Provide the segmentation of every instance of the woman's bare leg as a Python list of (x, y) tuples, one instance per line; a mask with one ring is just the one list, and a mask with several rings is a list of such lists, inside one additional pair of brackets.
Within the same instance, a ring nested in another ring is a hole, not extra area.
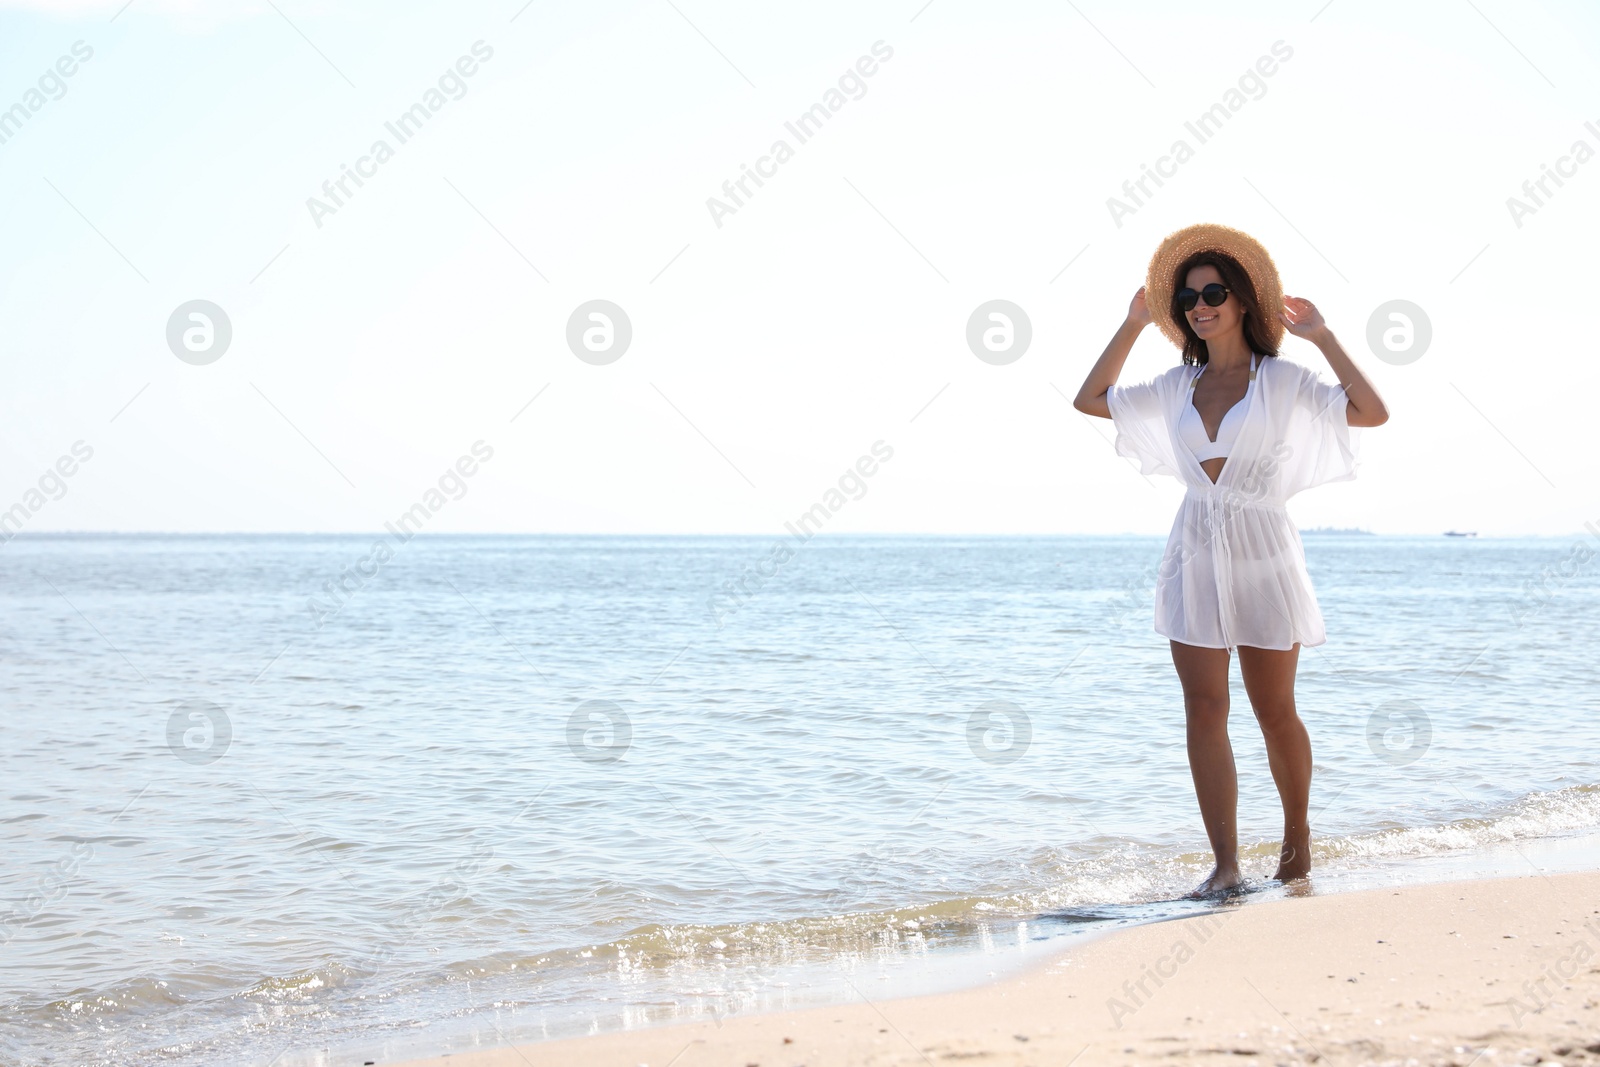
[(1236, 822), (1237, 806), (1237, 781), (1235, 764), (1227, 730), (1229, 706), (1228, 678), (1230, 655), (1226, 649), (1205, 648), (1171, 641), (1172, 657), (1184, 692), (1188, 756), (1197, 797), (1215, 859), (1215, 868), (1211, 876), (1195, 891), (1195, 896), (1235, 886), (1242, 880), (1239, 872)]
[(1244, 685), (1265, 739), (1270, 769), (1279, 793), (1284, 813), (1284, 833), (1279, 865), (1272, 878), (1285, 881), (1307, 875), (1311, 868), (1310, 834), (1308, 823), (1309, 794), (1313, 763), (1309, 735), (1295, 708), (1294, 690), (1299, 644), (1286, 651), (1240, 646), (1238, 650)]

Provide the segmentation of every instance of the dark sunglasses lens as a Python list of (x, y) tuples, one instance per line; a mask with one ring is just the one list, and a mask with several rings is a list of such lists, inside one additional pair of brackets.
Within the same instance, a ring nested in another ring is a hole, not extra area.
[(1191, 288), (1184, 288), (1175, 295), (1175, 299), (1178, 306), (1183, 312), (1190, 312), (1195, 306), (1200, 294)]
[[(1222, 304), (1226, 298), (1226, 289), (1218, 283), (1212, 283), (1205, 286), (1203, 290), (1203, 296), (1207, 305), (1214, 307)], [(1192, 299), (1189, 306), (1193, 306)]]

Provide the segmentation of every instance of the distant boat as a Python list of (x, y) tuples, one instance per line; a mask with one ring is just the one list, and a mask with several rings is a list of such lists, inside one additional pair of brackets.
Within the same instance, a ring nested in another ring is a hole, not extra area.
[(1445, 532), (1444, 536), (1457, 537), (1473, 537), (1477, 536), (1476, 531), (1468, 531), (1464, 532), (1451, 530)]
[(1302, 534), (1348, 534), (1371, 535), (1371, 531), (1359, 528), (1339, 528), (1328, 526), (1320, 526), (1301, 530)]

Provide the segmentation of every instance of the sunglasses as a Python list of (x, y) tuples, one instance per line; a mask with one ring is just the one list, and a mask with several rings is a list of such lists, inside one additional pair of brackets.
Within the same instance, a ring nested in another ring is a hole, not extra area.
[(1207, 305), (1213, 307), (1219, 306), (1227, 299), (1226, 294), (1232, 290), (1217, 283), (1208, 283), (1198, 294), (1193, 288), (1185, 288), (1177, 292), (1174, 297), (1175, 302), (1182, 311), (1186, 313), (1193, 310), (1198, 300), (1202, 297)]

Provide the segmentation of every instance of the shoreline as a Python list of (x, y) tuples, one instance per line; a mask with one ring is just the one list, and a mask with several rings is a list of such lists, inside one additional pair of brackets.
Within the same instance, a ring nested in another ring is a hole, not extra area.
[(1385, 887), (1255, 901), (1246, 896), (1223, 910), (1118, 929), (1062, 948), (1018, 973), (958, 991), (873, 1001), (861, 990), (853, 1003), (686, 1022), (399, 1061), (406, 1067), (511, 1067), (528, 1063), (676, 1067), (713, 1063), (789, 1067), (798, 1064), (1036, 1064), (1161, 1062), (1366, 1063), (1468, 1064), (1549, 1061), (1600, 1064), (1600, 869)]

